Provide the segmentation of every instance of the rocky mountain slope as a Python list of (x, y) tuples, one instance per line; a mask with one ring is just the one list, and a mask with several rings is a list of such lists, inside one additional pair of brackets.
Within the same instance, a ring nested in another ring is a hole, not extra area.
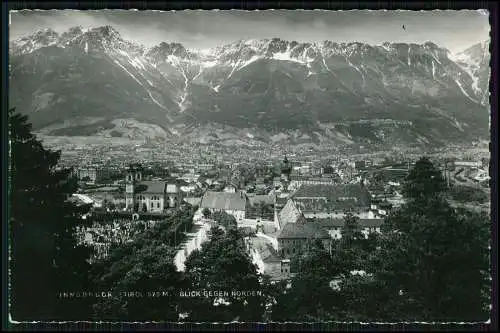
[(51, 135), (147, 136), (162, 139), (176, 137), (203, 142), (228, 141), (249, 142), (253, 141), (330, 142), (335, 144), (370, 143), (402, 143), (440, 144), (452, 140), (472, 140), (489, 137), (489, 105), (488, 101), (489, 55), (487, 43), (478, 44), (459, 54), (454, 55), (432, 43), (418, 44), (387, 43), (377, 46), (358, 43), (301, 43), (277, 39), (240, 41), (209, 50), (188, 50), (180, 43), (162, 43), (149, 49), (124, 39), (110, 25), (86, 30), (77, 26), (62, 34), (46, 29), (10, 42), (10, 105), (29, 115), (36, 129)]
[(472, 46), (469, 48), (451, 57), (473, 80), (472, 87), (480, 99), (482, 104), (488, 104), (489, 94), (490, 61), (489, 42), (482, 42)]

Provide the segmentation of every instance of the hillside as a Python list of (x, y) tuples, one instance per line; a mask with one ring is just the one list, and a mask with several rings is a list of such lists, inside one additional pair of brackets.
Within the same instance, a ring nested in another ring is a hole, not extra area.
[(447, 142), (470, 141), (489, 138), (489, 105), (488, 100), (489, 60), (488, 43), (481, 43), (455, 55), (432, 43), (418, 44), (385, 43), (377, 46), (360, 43), (301, 43), (277, 39), (240, 41), (209, 50), (188, 50), (180, 43), (162, 43), (149, 49), (124, 39), (110, 25), (86, 30), (77, 26), (60, 35), (49, 28), (10, 42), (10, 105), (29, 115), (36, 129), (47, 135), (77, 135), (139, 137), (151, 137), (163, 140), (173, 136), (206, 143), (236, 140), (245, 143), (253, 141), (329, 142), (333, 144), (384, 143), (439, 145)]

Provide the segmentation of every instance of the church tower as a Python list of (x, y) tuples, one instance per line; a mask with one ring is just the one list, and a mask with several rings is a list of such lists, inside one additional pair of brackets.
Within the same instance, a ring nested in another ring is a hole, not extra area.
[(288, 190), (288, 186), (290, 183), (290, 176), (292, 169), (292, 168), (291, 164), (287, 158), (286, 154), (285, 157), (282, 163), (281, 172), (281, 182), (283, 186), (284, 191), (286, 191)]
[(126, 209), (135, 211), (135, 205), (136, 201), (135, 194), (136, 184), (142, 180), (142, 166), (138, 165), (131, 164), (127, 170), (126, 175), (126, 187), (125, 191), (126, 201)]

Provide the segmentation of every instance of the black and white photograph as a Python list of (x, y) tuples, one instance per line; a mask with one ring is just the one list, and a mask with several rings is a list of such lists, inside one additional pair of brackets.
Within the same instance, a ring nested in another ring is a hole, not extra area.
[(490, 323), (492, 307), (491, 237), (492, 222), (490, 100), (491, 52), (489, 10), (175, 10), (64, 10), (10, 10), (8, 36), (8, 279), (9, 322), (216, 323)]

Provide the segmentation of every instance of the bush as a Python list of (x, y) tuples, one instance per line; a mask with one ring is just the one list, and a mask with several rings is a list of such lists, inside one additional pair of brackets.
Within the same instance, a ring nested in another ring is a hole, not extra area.
[(203, 217), (208, 218), (211, 216), (211, 212), (208, 208), (204, 208), (202, 212)]
[(237, 222), (235, 217), (223, 211), (221, 212), (217, 212), (212, 215), (213, 219), (220, 225), (227, 229), (235, 228), (237, 226)]

